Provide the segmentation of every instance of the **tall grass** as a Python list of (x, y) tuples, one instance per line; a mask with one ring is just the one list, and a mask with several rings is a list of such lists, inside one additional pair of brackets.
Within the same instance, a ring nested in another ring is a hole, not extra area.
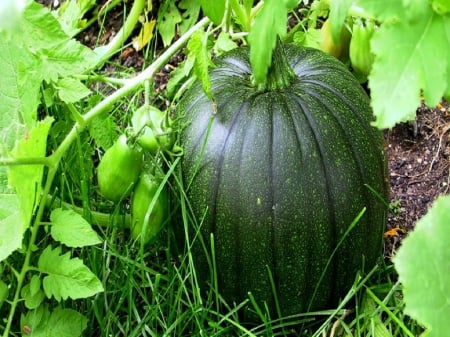
[[(181, 181), (175, 169), (174, 175), (163, 180), (178, 196), (166, 226), (155, 241), (143, 247), (116, 223), (105, 229), (101, 233), (105, 240), (103, 246), (83, 250), (80, 255), (100, 278), (106, 291), (95, 298), (72, 303), (91, 319), (85, 336), (309, 336), (317, 337), (332, 336), (361, 337), (416, 336), (422, 331), (416, 323), (404, 315), (401, 287), (396, 280), (396, 273), (391, 264), (381, 258), (379, 264), (365, 275), (357, 274), (352, 287), (336, 308), (319, 312), (299, 313), (293, 316), (278, 318), (268, 317), (266, 308), (256, 305), (250, 296), (244, 303), (227, 304), (219, 294), (215, 277), (209, 289), (200, 289), (190, 246), (193, 240), (200, 240), (199, 236), (188, 238), (182, 247), (175, 243), (174, 232), (189, 234), (186, 227), (174, 228), (175, 221), (189, 227), (193, 225), (188, 202), (184, 197)], [(243, 310), (253, 310), (260, 316), (260, 322), (252, 325), (244, 324), (240, 319)], [(216, 275), (217, 266), (211, 262), (212, 275)]]

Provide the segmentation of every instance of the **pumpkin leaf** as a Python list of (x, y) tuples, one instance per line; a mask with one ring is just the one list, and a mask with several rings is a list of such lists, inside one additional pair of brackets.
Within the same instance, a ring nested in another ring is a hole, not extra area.
[(331, 33), (333, 41), (337, 44), (339, 43), (341, 34), (342, 28), (346, 19), (348, 10), (349, 10), (354, 0), (342, 0), (340, 1), (330, 1), (330, 17)]
[[(20, 214), (14, 225), (21, 226), (24, 233), (30, 224), (33, 214), (38, 204), (41, 193), (44, 170), (44, 165), (16, 165), (9, 168), (9, 183), (17, 193), (19, 200), (20, 208), (19, 206)], [(45, 155), (47, 143), (47, 136), (53, 121), (53, 117), (47, 117), (38, 123), (35, 127), (30, 130), (28, 134), (18, 141), (12, 152), (13, 158), (19, 159), (37, 157)]]
[(405, 313), (424, 325), (427, 329), (423, 336), (431, 337), (450, 336), (450, 322), (447, 317), (450, 310), (450, 277), (448, 273), (450, 258), (450, 246), (447, 240), (450, 236), (450, 196), (444, 196), (437, 199), (427, 214), (419, 221), (411, 234), (402, 241), (402, 245), (393, 260), (403, 286), (403, 291), (405, 302)]
[(415, 119), (415, 112), (420, 103), (420, 95), (422, 91), (427, 105), (434, 106), (439, 102), (442, 96), (450, 96), (450, 79), (447, 75), (450, 69), (449, 55), (450, 45), (450, 17), (436, 14), (432, 9), (431, 4), (422, 2), (416, 5), (407, 7), (397, 5), (389, 8), (389, 15), (381, 15), (381, 8), (375, 7), (374, 2), (381, 5), (384, 1), (375, 2), (366, 0), (360, 2), (374, 13), (381, 16), (376, 19), (387, 18), (375, 32), (372, 38), (371, 47), (376, 57), (369, 78), (369, 86), (371, 90), (372, 105), (376, 118), (375, 125), (379, 128), (392, 128), (396, 123)]

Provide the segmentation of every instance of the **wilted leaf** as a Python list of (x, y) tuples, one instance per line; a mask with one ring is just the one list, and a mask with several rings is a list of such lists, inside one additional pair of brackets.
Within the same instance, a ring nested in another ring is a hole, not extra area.
[(147, 21), (143, 24), (139, 34), (137, 37), (133, 38), (133, 48), (138, 51), (145, 47), (150, 41), (152, 39), (155, 26), (156, 22), (156, 20), (150, 20), (152, 21)]

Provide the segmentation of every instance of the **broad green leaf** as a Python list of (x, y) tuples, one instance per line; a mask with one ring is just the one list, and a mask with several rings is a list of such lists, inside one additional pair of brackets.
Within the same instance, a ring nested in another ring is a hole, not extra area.
[[(362, 7), (367, 14), (372, 17), (376, 18), (381, 21), (395, 21), (404, 16), (405, 10), (403, 4), (403, 0), (357, 0), (358, 6)], [(338, 2), (340, 0), (332, 0)], [(424, 1), (420, 0), (418, 1)]]
[(72, 37), (79, 33), (81, 29), (85, 28), (88, 21), (82, 17), (96, 4), (96, 0), (69, 0), (62, 3), (58, 10), (53, 13), (57, 19), (61, 26), (61, 27), (68, 36)]
[(248, 39), (250, 46), (250, 59), (254, 76), (257, 83), (264, 83), (272, 60), (272, 53), (276, 43), (277, 36), (283, 37), (286, 32), (287, 16), (288, 12), (296, 2), (291, 0), (266, 0), (262, 8), (255, 18)]
[(25, 10), (21, 24), (26, 35), (27, 36), (22, 36), (22, 40), (26, 47), (34, 53), (44, 49), (49, 49), (57, 47), (60, 44), (70, 39), (66, 33), (62, 29), (56, 18), (52, 15), (49, 9), (34, 1), (29, 4)]
[(427, 330), (422, 336), (435, 337), (450, 336), (450, 322), (449, 318), (450, 308), (450, 226), (450, 196), (442, 196), (437, 199), (424, 217), (418, 221), (412, 233), (402, 241), (402, 245), (393, 260), (403, 286), (403, 292), (405, 303), (405, 313), (424, 325)]
[(213, 49), (215, 53), (215, 55), (220, 55), (227, 51), (229, 51), (237, 47), (237, 45), (231, 38), (229, 33), (223, 31), (216, 37), (215, 42)]
[(175, 31), (176, 25), (180, 23), (182, 19), (181, 15), (173, 0), (166, 1), (159, 9), (157, 19), (157, 27), (163, 41), (163, 45), (166, 47), (170, 45), (172, 41), (175, 36)]
[(314, 28), (309, 28), (305, 31), (299, 31), (295, 33), (293, 39), (296, 44), (304, 46), (318, 49), (320, 48), (320, 44), (319, 43), (321, 38), (321, 34), (319, 29)]
[(23, 336), (29, 335), (35, 337), (80, 337), (87, 326), (88, 319), (78, 312), (72, 309), (65, 309), (58, 307), (52, 312), (45, 306), (41, 306), (36, 309), (27, 312), (26, 315), (22, 315), (20, 323), (24, 330), (30, 331), (30, 333), (24, 333)]
[(194, 74), (199, 78), (202, 83), (203, 89), (208, 98), (212, 99), (211, 84), (208, 70), (211, 65), (213, 65), (208, 51), (207, 46), (208, 35), (202, 30), (197, 30), (191, 37), (187, 45), (188, 52), (188, 57), (194, 59)]
[(200, 4), (198, 0), (182, 0), (179, 4), (179, 8), (183, 10), (182, 17), (182, 21), (179, 26), (180, 34), (183, 34), (197, 22), (200, 12)]
[(201, 7), (204, 14), (213, 22), (218, 25), (220, 24), (223, 18), (225, 11), (225, 5), (226, 1), (224, 0), (213, 0), (215, 1), (207, 0), (200, 0)]
[(20, 325), (25, 333), (21, 336), (26, 336), (27, 331), (29, 335), (32, 331), (32, 337), (47, 337), (47, 328), (51, 313), (50, 312), (47, 305), (42, 305), (37, 308), (29, 311), (22, 315), (21, 314)]
[(79, 258), (71, 258), (69, 251), (61, 256), (61, 246), (53, 249), (49, 246), (39, 255), (38, 268), (41, 273), (47, 274), (43, 280), (43, 285), (44, 291), (47, 297), (54, 297), (58, 301), (69, 298), (76, 299), (90, 297), (104, 290), (100, 281)]
[(25, 9), (22, 25), (24, 32), (21, 36), (21, 43), (38, 56), (42, 63), (42, 72), (46, 80), (56, 81), (59, 76), (68, 76), (81, 73), (94, 66), (98, 61), (98, 56), (90, 49), (69, 36), (63, 31), (59, 23), (49, 10), (41, 5), (33, 2)]
[(0, 262), (4, 260), (16, 250), (20, 248), (22, 244), (24, 222), (21, 218), (21, 215), (19, 209), (19, 197), (15, 194), (2, 193), (0, 196)]
[(76, 337), (81, 336), (83, 331), (86, 329), (87, 325), (88, 319), (80, 313), (72, 309), (56, 308), (51, 314), (48, 324), (46, 328), (47, 332), (46, 337)]
[(371, 48), (376, 56), (369, 79), (372, 99), (372, 105), (376, 119), (375, 125), (379, 128), (392, 128), (396, 123), (415, 119), (415, 112), (420, 103), (420, 95), (422, 90), (427, 105), (435, 106), (448, 91), (450, 82), (447, 75), (450, 68), (450, 17), (437, 15), (428, 5), (417, 20), (409, 20), (403, 16), (400, 20), (382, 23), (380, 28), (376, 30), (371, 41)]
[(21, 296), (27, 309), (35, 309), (39, 307), (43, 301), (45, 297), (45, 295), (41, 288), (41, 282), (39, 276), (33, 275), (31, 281), (23, 287), (21, 292)]
[(0, 121), (2, 144), (10, 150), (14, 144), (15, 137), (23, 135), (25, 128), (31, 128), (36, 121), (37, 109), (39, 102), (39, 90), (43, 78), (40, 61), (14, 39), (7, 41), (0, 38), (0, 67), (2, 70), (2, 79), (0, 82)]
[(340, 39), (342, 28), (346, 20), (348, 11), (354, 1), (355, 0), (341, 0), (337, 1), (335, 0), (330, 2), (330, 15), (329, 13), (331, 32), (332, 38), (335, 43), (338, 44)]
[(92, 92), (85, 85), (78, 80), (73, 78), (67, 77), (59, 79), (55, 85), (58, 91), (58, 94), (62, 101), (69, 103), (74, 103), (79, 101), (89, 95)]
[(58, 77), (62, 77), (74, 75), (82, 73), (96, 64), (99, 57), (90, 49), (82, 45), (77, 40), (68, 40), (60, 45), (50, 48), (40, 50), (39, 55), (42, 61), (43, 71), (45, 75), (44, 78), (47, 81), (57, 82)]
[[(44, 166), (42, 165), (15, 165), (10, 167), (9, 172), (9, 183), (18, 195), (20, 202), (20, 218), (23, 223), (21, 225), (23, 232), (27, 229), (30, 222), (38, 201), (40, 197), (43, 177)], [(14, 159), (33, 158), (44, 157), (46, 153), (47, 137), (50, 128), (53, 122), (53, 117), (48, 117), (42, 121), (38, 122), (36, 126), (24, 137), (17, 143), (11, 154)]]
[(51, 234), (54, 239), (70, 247), (81, 247), (98, 244), (102, 242), (97, 233), (92, 228), (90, 224), (80, 215), (71, 210), (64, 210), (59, 208), (52, 211), (50, 218), (52, 223), (51, 230)]
[(107, 149), (112, 146), (114, 142), (118, 137), (119, 133), (117, 125), (114, 120), (110, 115), (106, 113), (102, 113), (94, 117), (89, 125), (89, 131), (90, 135), (94, 138), (96, 144), (103, 149)]

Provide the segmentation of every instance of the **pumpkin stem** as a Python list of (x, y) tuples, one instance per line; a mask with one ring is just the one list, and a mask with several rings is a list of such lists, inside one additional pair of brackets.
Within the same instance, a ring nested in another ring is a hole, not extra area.
[(283, 89), (289, 87), (292, 83), (296, 76), (290, 65), (283, 46), (280, 38), (277, 37), (276, 45), (272, 55), (272, 61), (268, 71), (266, 82), (264, 86), (264, 90), (278, 90)]

